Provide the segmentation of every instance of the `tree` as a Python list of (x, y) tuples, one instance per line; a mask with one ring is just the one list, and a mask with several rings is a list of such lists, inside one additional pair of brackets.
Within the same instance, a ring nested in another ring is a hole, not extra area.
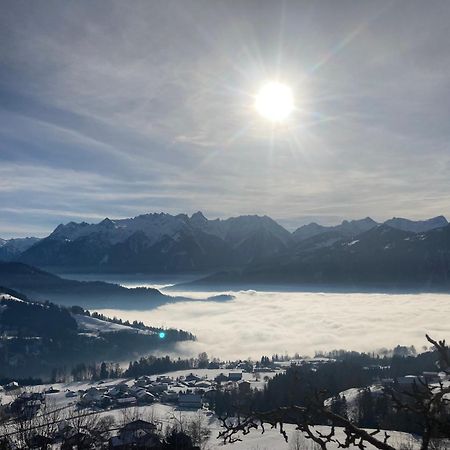
[(209, 363), (209, 359), (207, 353), (205, 352), (203, 352), (198, 355), (198, 368), (203, 369), (207, 368)]
[[(362, 449), (366, 448), (367, 443), (380, 450), (396, 450), (388, 442), (390, 435), (386, 432), (382, 435), (379, 429), (369, 432), (358, 426), (346, 417), (333, 411), (331, 405), (326, 401), (326, 393), (317, 391), (302, 405), (283, 406), (267, 411), (247, 410), (235, 417), (224, 417), (220, 419), (223, 430), (218, 434), (224, 443), (231, 443), (242, 440), (241, 436), (249, 433), (253, 430), (261, 429), (263, 434), (267, 425), (277, 429), (287, 442), (288, 437), (283, 425), (288, 423), (295, 424), (297, 429), (308, 439), (318, 445), (321, 450), (326, 450), (328, 444), (338, 445), (339, 448), (350, 448), (354, 446)], [(425, 381), (418, 387), (411, 392), (401, 393), (391, 389), (390, 394), (392, 399), (399, 411), (407, 411), (413, 413), (420, 418), (423, 424), (421, 450), (430, 450), (450, 438), (450, 424), (449, 407), (450, 401), (446, 398), (450, 393), (450, 386), (446, 386), (442, 383), (432, 386)], [(432, 344), (437, 351), (439, 356), (438, 367), (450, 377), (450, 357), (449, 350), (444, 341), (436, 341), (426, 335), (427, 340)], [(372, 401), (370, 391), (366, 390), (363, 394), (363, 398), (366, 403), (364, 407), (372, 421), (369, 405)], [(330, 427), (329, 432), (325, 433), (314, 427), (315, 423), (328, 423)], [(336, 427), (343, 427), (344, 439), (336, 436)]]
[(109, 378), (108, 377), (109, 372), (108, 374), (107, 366), (105, 362), (102, 362), (101, 366), (100, 371), (99, 377), (101, 380)]

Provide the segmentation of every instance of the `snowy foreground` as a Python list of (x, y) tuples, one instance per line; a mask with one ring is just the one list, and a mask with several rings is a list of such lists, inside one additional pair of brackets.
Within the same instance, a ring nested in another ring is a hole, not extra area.
[[(157, 424), (160, 430), (176, 421), (194, 419), (200, 415), (204, 424), (211, 430), (211, 435), (204, 447), (205, 450), (213, 450), (229, 448), (233, 450), (292, 450), (296, 449), (309, 450), (316, 450), (311, 442), (304, 439), (300, 433), (295, 431), (295, 425), (286, 425), (285, 429), (289, 437), (289, 443), (285, 442), (279, 431), (267, 428), (264, 434), (257, 430), (242, 438), (241, 442), (224, 445), (217, 437), (221, 429), (219, 419), (210, 411), (205, 409), (193, 410), (181, 410), (175, 405), (169, 404), (155, 403), (151, 405), (107, 410), (97, 412), (101, 416), (113, 416), (118, 425), (126, 419), (139, 417)], [(75, 409), (78, 398), (66, 397), (68, 391), (76, 392), (85, 391), (100, 384), (94, 382), (72, 382), (51, 384), (28, 387), (23, 389), (32, 392), (42, 392), (51, 388), (60, 391), (46, 395), (47, 406), (51, 409), (63, 410), (69, 413)], [(390, 444), (397, 448), (403, 443), (407, 443), (413, 449), (419, 449), (420, 445), (407, 433), (391, 432)], [(193, 372), (197, 375), (204, 376), (206, 371), (210, 377), (215, 376), (217, 371), (206, 370), (169, 372), (167, 375), (175, 377)], [(125, 382), (130, 385), (134, 383), (134, 379), (116, 379), (103, 382), (101, 387), (110, 387)], [(14, 400), (16, 392), (0, 392), (0, 403), (4, 405)], [(331, 443), (327, 448), (334, 450), (338, 450), (338, 445)], [(337, 437), (343, 437), (342, 431), (337, 428)], [(320, 426), (319, 430), (326, 432), (328, 427)], [(367, 449), (374, 448), (367, 443)]]

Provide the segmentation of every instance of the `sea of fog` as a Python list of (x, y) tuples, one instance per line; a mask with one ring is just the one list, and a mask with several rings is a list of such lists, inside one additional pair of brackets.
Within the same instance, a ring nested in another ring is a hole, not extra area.
[[(315, 351), (327, 351), (335, 349), (343, 349), (361, 351), (374, 351), (384, 348), (390, 349), (397, 345), (414, 345), (419, 352), (426, 345), (425, 332), (441, 339), (450, 337), (450, 294), (410, 294), (289, 292), (269, 292), (249, 291), (227, 292), (236, 296), (231, 301), (200, 301), (215, 293), (169, 291), (168, 295), (180, 295), (192, 298), (192, 301), (169, 304), (147, 311), (108, 309), (98, 310), (106, 315), (119, 317), (125, 320), (139, 320), (149, 325), (180, 328), (193, 332), (199, 340), (179, 344), (177, 350), (181, 356), (191, 356), (203, 351), (223, 359), (246, 358), (258, 358), (262, 355), (286, 354), (314, 355)], [(137, 285), (134, 280), (120, 284), (133, 287)], [(151, 286), (164, 284), (147, 282), (140, 285)]]

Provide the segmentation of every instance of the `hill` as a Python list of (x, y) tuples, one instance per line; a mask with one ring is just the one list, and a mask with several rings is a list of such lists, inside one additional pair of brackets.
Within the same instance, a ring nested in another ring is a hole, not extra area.
[(0, 287), (0, 333), (2, 337), (0, 349), (0, 377), (33, 376), (48, 376), (53, 368), (72, 367), (78, 363), (99, 362), (103, 360), (119, 361), (134, 355), (146, 354), (151, 351), (170, 349), (176, 342), (196, 339), (193, 335), (182, 330), (164, 329), (146, 326), (141, 323), (129, 323), (111, 319), (88, 311), (78, 306), (68, 308), (48, 302), (39, 302), (8, 288)]
[(0, 262), (0, 286), (19, 291), (30, 297), (41, 301), (50, 300), (59, 304), (70, 305), (76, 304), (84, 307), (111, 308), (118, 307), (122, 309), (133, 308), (153, 308), (165, 303), (175, 301), (175, 298), (163, 294), (156, 289), (148, 288), (138, 288), (128, 289), (116, 284), (107, 283), (99, 281), (80, 281), (65, 279), (40, 269), (22, 263), (12, 262)]

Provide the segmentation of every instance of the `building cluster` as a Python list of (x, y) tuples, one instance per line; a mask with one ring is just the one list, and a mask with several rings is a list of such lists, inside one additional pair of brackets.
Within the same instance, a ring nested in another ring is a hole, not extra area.
[(381, 380), (382, 386), (387, 387), (394, 387), (398, 390), (407, 390), (411, 389), (415, 386), (417, 387), (429, 385), (435, 385), (444, 380), (439, 372), (433, 372), (425, 371), (420, 375), (407, 375), (394, 378), (386, 378)]
[(73, 391), (67, 391), (66, 397), (79, 397), (78, 405), (84, 408), (88, 407), (92, 408), (105, 409), (146, 405), (156, 402), (167, 403), (176, 405), (181, 409), (200, 409), (209, 403), (210, 398), (218, 388), (223, 389), (230, 389), (238, 387), (240, 391), (248, 392), (251, 388), (251, 382), (242, 379), (242, 372), (231, 372), (226, 375), (222, 373), (210, 380), (205, 377), (200, 377), (192, 373), (185, 376), (180, 376), (176, 378), (165, 376), (152, 377), (148, 376), (142, 376), (130, 383), (123, 381), (112, 386), (106, 386), (99, 384), (88, 389), (77, 393)]

